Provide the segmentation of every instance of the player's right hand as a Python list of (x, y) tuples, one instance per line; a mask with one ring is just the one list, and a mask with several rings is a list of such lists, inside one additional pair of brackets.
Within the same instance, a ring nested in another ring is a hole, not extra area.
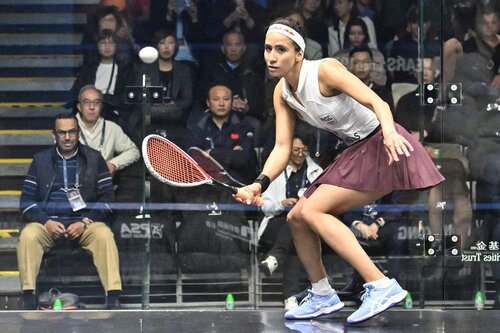
[(253, 183), (253, 184), (248, 185), (239, 189), (238, 194), (234, 195), (235, 198), (239, 201), (245, 204), (249, 205), (253, 205), (262, 206), (263, 202), (261, 195), (260, 197), (261, 189), (261, 185), (257, 183)]

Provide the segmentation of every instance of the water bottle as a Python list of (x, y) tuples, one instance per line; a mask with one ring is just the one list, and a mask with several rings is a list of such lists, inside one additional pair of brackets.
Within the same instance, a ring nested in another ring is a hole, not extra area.
[(54, 301), (53, 306), (53, 310), (57, 310), (56, 311), (62, 310), (62, 303), (60, 298), (56, 298)]
[(406, 296), (404, 304), (404, 308), (409, 309), (413, 308), (413, 304), (412, 297), (410, 292), (408, 292)]
[(474, 305), (477, 310), (483, 310), (485, 305), (485, 296), (483, 292), (481, 291), (477, 291), (475, 294)]
[(228, 310), (233, 310), (235, 307), (234, 298), (232, 294), (230, 293), (228, 293), (226, 297), (225, 304), (225, 309)]

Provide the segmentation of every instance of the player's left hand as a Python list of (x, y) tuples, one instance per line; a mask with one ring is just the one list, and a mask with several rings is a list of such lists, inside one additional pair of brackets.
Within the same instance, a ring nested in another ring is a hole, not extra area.
[(390, 165), (394, 162), (399, 162), (399, 155), (405, 155), (406, 157), (410, 157), (410, 151), (414, 150), (412, 146), (408, 140), (401, 135), (395, 131), (394, 131), (384, 136), (383, 143), (384, 143), (385, 149), (389, 157), (388, 165)]

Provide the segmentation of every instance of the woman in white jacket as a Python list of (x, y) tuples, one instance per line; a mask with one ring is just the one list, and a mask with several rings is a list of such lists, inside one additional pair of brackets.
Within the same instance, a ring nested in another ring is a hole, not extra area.
[[(260, 247), (263, 252), (267, 251), (265, 260), (262, 261), (259, 266), (261, 270), (265, 275), (269, 276), (277, 269), (278, 265), (282, 265), (287, 258), (287, 255), (295, 253), (290, 229), (286, 222), (286, 214), (290, 208), (294, 205), (305, 190), (321, 173), (324, 170), (309, 156), (309, 152), (307, 147), (309, 142), (308, 137), (296, 134), (293, 139), (292, 148), (289, 163), (284, 171), (272, 182), (267, 190), (263, 193), (262, 198), (264, 202), (262, 209), (265, 215), (260, 225), (258, 234)], [(293, 301), (291, 295), (301, 290), (300, 286), (289, 285), (284, 285), (283, 293), (286, 308), (297, 304)]]
[[(328, 32), (328, 56), (333, 57), (338, 52), (344, 49), (344, 37), (347, 24), (350, 20), (360, 16), (353, 0), (333, 0), (330, 4), (329, 10), (333, 17), (333, 18), (329, 25)], [(361, 16), (361, 18), (367, 26), (369, 39), (368, 47), (376, 49), (378, 47), (377, 43), (375, 27), (373, 22), (369, 17)]]

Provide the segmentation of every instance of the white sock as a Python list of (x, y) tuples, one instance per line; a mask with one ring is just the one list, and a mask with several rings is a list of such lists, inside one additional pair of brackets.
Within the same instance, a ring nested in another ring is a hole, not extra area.
[(263, 261), (266, 262), (271, 274), (277, 269), (278, 265), (279, 265), (277, 260), (275, 256), (270, 255)]
[(387, 277), (385, 277), (381, 279), (374, 281), (368, 283), (376, 288), (384, 288), (388, 287), (391, 283), (391, 280)]
[(314, 283), (312, 283), (312, 292), (317, 295), (321, 295), (322, 296), (330, 294), (333, 290), (329, 282), (327, 277), (326, 277)]

